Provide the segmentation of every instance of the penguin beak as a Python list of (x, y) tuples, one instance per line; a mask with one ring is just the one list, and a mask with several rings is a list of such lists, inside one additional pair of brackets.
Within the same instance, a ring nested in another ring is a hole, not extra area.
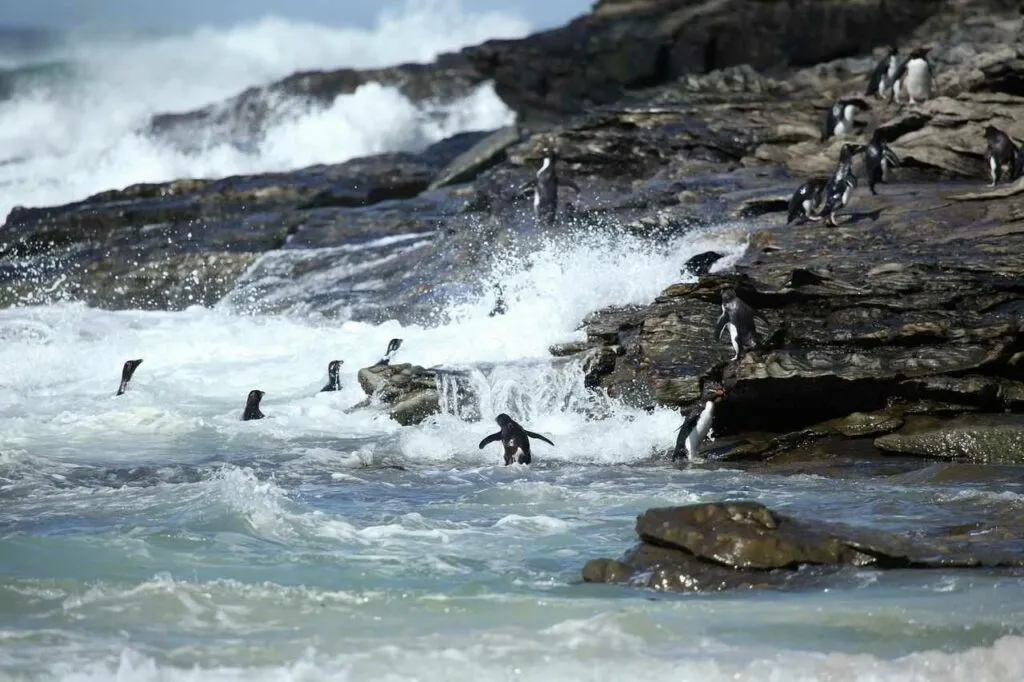
[(716, 395), (718, 398), (722, 398), (726, 395), (724, 389), (720, 388), (715, 388), (714, 391)]

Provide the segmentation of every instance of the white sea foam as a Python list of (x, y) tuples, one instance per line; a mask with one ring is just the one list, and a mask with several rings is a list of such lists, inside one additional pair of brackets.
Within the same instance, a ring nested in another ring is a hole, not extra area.
[(79, 37), (46, 57), (71, 63), (71, 76), (24, 85), (11, 99), (0, 102), (0, 161), (18, 160), (0, 167), (0, 216), (5, 216), (13, 205), (40, 206), (74, 201), (96, 192), (137, 183), (293, 169), (315, 163), (339, 162), (355, 156), (401, 149), (416, 149), (460, 131), (492, 128), (509, 123), (514, 117), (487, 84), (461, 102), (429, 109), (418, 108), (394, 89), (371, 84), (338, 99), (325, 110), (300, 111), (271, 128), (259, 148), (245, 152), (223, 145), (186, 155), (138, 133), (154, 114), (191, 110), (226, 99), (250, 87), (268, 83), (300, 70), (385, 66), (410, 61), (427, 62), (438, 54), (491, 38), (524, 36), (529, 27), (522, 19), (499, 12), (478, 12), (455, 0), (410, 0), (400, 11), (384, 13), (374, 29), (334, 28), (270, 17), (224, 29), (200, 28), (186, 35), (101, 40)]
[[(585, 390), (580, 364), (562, 362), (552, 367), (548, 347), (554, 343), (583, 338), (579, 322), (590, 311), (612, 304), (645, 303), (678, 278), (680, 263), (714, 238), (683, 238), (658, 249), (636, 238), (595, 234), (573, 240), (556, 238), (511, 270), (497, 270), (490, 279), (503, 285), (509, 308), (507, 314), (490, 318), (490, 294), (456, 304), (448, 323), (437, 326), (325, 322), (315, 318), (245, 315), (196, 307), (183, 312), (101, 311), (74, 304), (0, 310), (0, 396), (0, 424), (6, 447), (72, 461), (137, 461), (142, 453), (181, 461), (216, 449), (242, 453), (274, 452), (300, 456), (315, 448), (330, 448), (353, 466), (389, 453), (418, 464), (454, 459), (481, 466), (501, 460), (496, 447), (482, 451), (475, 446), (500, 412), (507, 412), (557, 443), (554, 448), (538, 441), (535, 450), (539, 459), (586, 462), (633, 461), (671, 446), (679, 415), (667, 409), (648, 413), (627, 408)], [(376, 362), (393, 336), (405, 339), (396, 359), (426, 366), (442, 365), (466, 371), (477, 398), (475, 412), (482, 423), (443, 413), (418, 428), (404, 429), (377, 409), (346, 410), (365, 397), (355, 378), (356, 370)], [(263, 421), (241, 422), (239, 418), (249, 389), (263, 389)], [(114, 397), (121, 365), (128, 358), (144, 359), (125, 395)], [(341, 392), (321, 393), (329, 360), (343, 359)], [(745, 246), (721, 237), (718, 248), (737, 255)], [(376, 439), (377, 454), (367, 453), (367, 438)]]

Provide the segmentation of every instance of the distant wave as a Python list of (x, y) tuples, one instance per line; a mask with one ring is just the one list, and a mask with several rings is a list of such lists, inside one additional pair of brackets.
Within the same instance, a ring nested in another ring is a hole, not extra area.
[(487, 85), (464, 101), (429, 111), (422, 110), (391, 88), (368, 86), (338, 99), (326, 110), (309, 111), (297, 108), (293, 116), (277, 124), (257, 148), (243, 151), (221, 144), (188, 155), (138, 133), (154, 114), (192, 110), (228, 98), (247, 88), (266, 84), (300, 70), (379, 67), (405, 62), (427, 62), (440, 53), (497, 37), (520, 37), (529, 31), (528, 23), (507, 14), (464, 11), (456, 0), (410, 0), (401, 10), (383, 13), (373, 29), (338, 28), (269, 17), (223, 29), (203, 28), (184, 34), (166, 36), (72, 37), (22, 54), (14, 50), (0, 56), (0, 112), (0, 217), (16, 205), (39, 206), (67, 203), (103, 190), (144, 182), (160, 182), (182, 177), (206, 177), (292, 169), (310, 164), (340, 162), (355, 156), (423, 146), (457, 132), (498, 127), (512, 121), (513, 115)]

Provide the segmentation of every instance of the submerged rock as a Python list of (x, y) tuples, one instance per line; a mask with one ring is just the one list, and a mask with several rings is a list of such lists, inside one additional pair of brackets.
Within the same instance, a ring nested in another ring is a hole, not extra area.
[[(802, 580), (816, 580), (845, 566), (880, 568), (1005, 567), (1024, 565), (1024, 556), (1009, 555), (961, 538), (915, 538), (819, 521), (802, 520), (774, 512), (756, 502), (723, 502), (651, 509), (638, 516), (636, 529), (641, 541), (620, 560), (594, 559), (583, 568), (584, 582), (622, 583), (662, 590), (700, 592), (744, 588), (775, 588), (800, 585)], [(803, 568), (816, 566), (826, 570), (814, 573), (800, 572)]]

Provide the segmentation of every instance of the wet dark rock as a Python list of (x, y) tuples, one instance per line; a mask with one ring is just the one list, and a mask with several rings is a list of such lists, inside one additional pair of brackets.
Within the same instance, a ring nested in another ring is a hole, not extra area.
[(350, 409), (357, 409), (374, 405), (384, 405), (391, 418), (404, 426), (418, 424), (428, 417), (442, 411), (442, 399), (445, 408), (464, 417), (471, 417), (476, 407), (476, 399), (462, 371), (439, 368), (426, 368), (408, 363), (377, 365), (360, 369), (357, 373), (357, 380), (368, 397)]
[(437, 372), (409, 363), (378, 365), (360, 369), (356, 375), (361, 387), (369, 397), (361, 406), (368, 405), (375, 401), (387, 406), (390, 417), (404, 426), (418, 423), (427, 417), (440, 412), (440, 395), (438, 384)]
[(1006, 553), (998, 543), (987, 545), (957, 532), (937, 533), (930, 537), (912, 537), (822, 521), (797, 519), (771, 510), (756, 502), (719, 502), (647, 510), (637, 518), (636, 530), (641, 541), (620, 560), (594, 559), (583, 568), (583, 580), (590, 582), (621, 583), (663, 590), (701, 592), (745, 588), (775, 588), (801, 585), (801, 579), (820, 577), (822, 573), (800, 574), (800, 570), (814, 565), (834, 572), (845, 566), (868, 567), (876, 569), (1001, 567), (1024, 566), (1024, 556)]
[(896, 433), (881, 436), (875, 440), (875, 446), (886, 452), (917, 455), (930, 458), (963, 460), (978, 463), (1007, 464), (1024, 464), (1024, 414), (979, 414), (975, 415), (965, 415), (949, 420), (933, 418), (921, 418), (908, 422), (905, 428)]
[(473, 146), (462, 153), (437, 175), (430, 185), (430, 190), (471, 180), (484, 171), (505, 160), (507, 148), (521, 140), (521, 132), (518, 126), (509, 126), (498, 130), (477, 141)]

